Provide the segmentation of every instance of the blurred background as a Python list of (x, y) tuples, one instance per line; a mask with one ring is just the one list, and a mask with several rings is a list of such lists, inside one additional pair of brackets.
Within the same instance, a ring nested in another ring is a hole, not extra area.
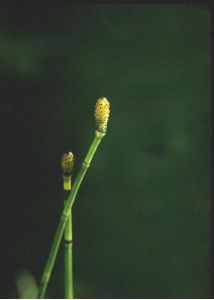
[[(1, 217), (1, 298), (19, 298), (20, 285), (34, 286), (40, 280), (62, 209), (62, 184), (59, 161), (62, 153), (69, 150), (76, 155), (75, 175), (94, 136), (94, 125), (93, 112), (96, 99), (100, 96), (108, 97), (111, 102), (111, 115), (108, 132), (97, 152), (80, 190), (73, 209), (75, 298), (211, 298), (211, 292), (211, 117), (211, 19), (209, 7), (198, 5), (73, 5), (42, 4), (23, 6), (1, 5), (0, 16), (0, 67), (1, 103), (0, 117), (2, 162), (1, 183), (2, 202)], [(63, 249), (62, 245), (54, 268), (47, 294), (47, 298), (63, 298)]]

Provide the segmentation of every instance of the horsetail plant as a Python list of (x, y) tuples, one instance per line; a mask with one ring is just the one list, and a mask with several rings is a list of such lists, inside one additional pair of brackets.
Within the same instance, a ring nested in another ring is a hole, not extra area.
[[(73, 258), (72, 247), (72, 208), (65, 226), (64, 237), (64, 277), (65, 299), (73, 299), (73, 261), (72, 256)], [(61, 158), (61, 165), (63, 181), (64, 199), (64, 206), (66, 202), (69, 192), (71, 189), (71, 183), (72, 173), (74, 165), (74, 157), (71, 151), (67, 153), (64, 153)]]
[(110, 104), (106, 97), (100, 97), (97, 101), (95, 107), (95, 114), (94, 112), (96, 125), (95, 135), (93, 140), (84, 160), (83, 161), (80, 169), (75, 180), (72, 188), (64, 205), (64, 208), (61, 215), (60, 220), (54, 238), (49, 255), (48, 259), (45, 266), (40, 285), (38, 294), (38, 298), (44, 298), (53, 267), (55, 262), (59, 247), (65, 227), (78, 191), (87, 170), (100, 143), (102, 139), (105, 135), (107, 131), (107, 127), (110, 111)]

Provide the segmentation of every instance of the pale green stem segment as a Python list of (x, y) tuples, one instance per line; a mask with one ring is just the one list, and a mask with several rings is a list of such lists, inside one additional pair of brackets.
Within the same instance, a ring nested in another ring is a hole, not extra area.
[[(65, 227), (64, 236), (64, 263), (65, 271), (64, 275), (65, 283), (65, 299), (73, 299), (73, 262), (72, 257), (73, 255), (72, 250), (73, 252), (72, 245), (72, 210), (71, 210), (68, 217)], [(64, 178), (64, 188), (65, 192), (69, 192), (67, 191), (66, 190), (66, 183)], [(71, 187), (71, 175), (69, 179), (69, 183), (70, 182), (69, 186)], [(67, 200), (68, 199), (65, 199), (64, 204), (64, 206)]]
[(72, 259), (73, 255), (72, 246), (72, 213), (70, 213), (68, 217), (68, 219), (66, 223), (64, 236), (65, 242), (64, 256), (65, 264), (65, 299), (73, 299), (73, 263)]
[(93, 141), (83, 162), (75, 180), (72, 189), (64, 206), (64, 208), (60, 218), (60, 221), (55, 234), (47, 262), (42, 276), (41, 283), (39, 288), (38, 299), (44, 299), (45, 294), (47, 287), (51, 274), (55, 261), (58, 251), (59, 247), (68, 217), (81, 183), (87, 170), (100, 142), (105, 134), (95, 131), (95, 136)]

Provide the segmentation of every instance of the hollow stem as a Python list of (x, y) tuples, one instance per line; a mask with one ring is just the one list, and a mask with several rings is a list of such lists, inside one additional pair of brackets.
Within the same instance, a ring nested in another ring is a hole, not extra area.
[(94, 155), (96, 151), (98, 146), (105, 134), (95, 131), (95, 136), (84, 160), (78, 173), (71, 191), (66, 202), (65, 203), (63, 211), (60, 218), (60, 221), (57, 228), (51, 248), (47, 262), (42, 276), (41, 283), (39, 289), (38, 298), (43, 299), (45, 295), (47, 287), (51, 274), (55, 261), (58, 251), (67, 220), (69, 216), (70, 212), (76, 196), (82, 181)]
[[(72, 241), (72, 210), (71, 210), (68, 217), (65, 227), (64, 236), (64, 269), (65, 295), (65, 299), (73, 299), (73, 255), (72, 250), (73, 252)], [(65, 195), (64, 206), (66, 202), (69, 190), (71, 189), (71, 176), (67, 177), (63, 177), (64, 179), (63, 187)]]
[(66, 223), (64, 237), (64, 243), (65, 243), (64, 248), (64, 252), (65, 270), (65, 299), (73, 299), (74, 295), (73, 286), (73, 258), (72, 239), (72, 212), (71, 212), (68, 217), (68, 219)]

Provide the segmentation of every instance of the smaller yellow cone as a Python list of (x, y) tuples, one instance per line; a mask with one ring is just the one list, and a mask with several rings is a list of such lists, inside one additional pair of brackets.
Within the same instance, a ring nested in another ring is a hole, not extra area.
[(66, 176), (70, 176), (73, 170), (74, 164), (74, 154), (73, 156), (72, 152), (66, 152), (68, 153), (64, 153), (61, 158), (61, 162), (62, 174)]

